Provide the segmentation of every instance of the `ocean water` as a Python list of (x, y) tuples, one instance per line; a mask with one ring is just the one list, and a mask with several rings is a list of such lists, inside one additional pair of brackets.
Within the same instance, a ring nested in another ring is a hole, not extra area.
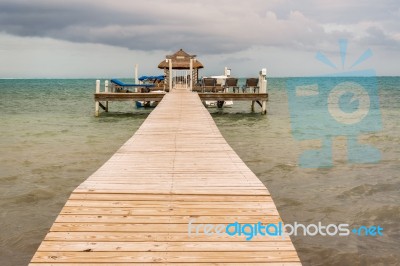
[[(346, 138), (342, 136), (332, 136), (333, 167), (312, 169), (299, 167), (299, 157), (303, 150), (319, 147), (321, 143), (317, 136), (312, 140), (299, 141), (295, 139), (291, 127), (291, 105), (286, 88), (291, 79), (283, 78), (269, 78), (268, 83), (270, 98), (267, 116), (250, 112), (250, 102), (240, 102), (222, 110), (214, 108), (209, 109), (220, 130), (228, 142), (245, 162), (268, 188), (285, 223), (321, 224), (333, 224), (348, 223), (350, 227), (379, 225), (384, 228), (383, 236), (363, 236), (351, 235), (346, 237), (300, 236), (291, 237), (304, 265), (395, 265), (400, 263), (400, 130), (400, 77), (378, 77), (378, 84), (382, 130), (359, 135), (360, 142), (369, 144), (380, 150), (382, 157), (379, 162), (372, 164), (348, 164)], [(75, 80), (36, 79), (32, 80), (0, 80), (0, 265), (24, 265), (28, 263), (73, 189), (86, 179), (110, 157), (136, 131), (152, 109), (136, 109), (133, 102), (110, 103), (110, 113), (104, 113), (98, 118), (94, 117), (94, 105), (93, 96), (95, 80), (89, 79)]]

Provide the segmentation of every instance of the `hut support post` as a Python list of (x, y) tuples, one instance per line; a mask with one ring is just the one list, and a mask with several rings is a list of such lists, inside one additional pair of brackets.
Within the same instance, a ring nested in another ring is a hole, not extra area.
[[(96, 117), (99, 116), (99, 101), (95, 101), (95, 115)], [(96, 80), (96, 93), (99, 93), (100, 91), (100, 80)]]
[(167, 59), (169, 63), (169, 90), (171, 93), (172, 89), (172, 59)]
[(193, 60), (191, 57), (190, 62), (190, 77), (189, 84), (190, 84), (189, 86), (191, 92), (193, 89)]
[(138, 78), (138, 64), (135, 64), (135, 70), (134, 68), (135, 73), (133, 74), (135, 74), (134, 78), (135, 82), (135, 84), (138, 84), (139, 83)]
[[(109, 92), (109, 82), (107, 79), (105, 82), (105, 92)], [(105, 110), (107, 113), (108, 111), (108, 101), (106, 101)]]
[[(260, 82), (259, 87), (260, 85), (259, 89), (260, 93), (267, 93), (267, 79), (266, 81), (267, 69), (265, 68), (263, 68), (260, 72), (259, 78)], [(267, 101), (263, 100), (265, 101), (262, 101), (262, 114), (266, 114), (267, 112)]]
[[(138, 75), (138, 64), (135, 64), (134, 74), (135, 74), (134, 78), (135, 82), (135, 84), (139, 84)], [(135, 87), (134, 90), (134, 92), (138, 92), (138, 88)]]

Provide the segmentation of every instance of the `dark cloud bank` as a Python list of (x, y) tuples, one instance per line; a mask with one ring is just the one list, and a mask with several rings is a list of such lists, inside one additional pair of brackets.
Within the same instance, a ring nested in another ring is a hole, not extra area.
[[(47, 37), (81, 43), (99, 43), (145, 51), (160, 50), (174, 50), (184, 47), (190, 47), (190, 50), (205, 54), (232, 53), (241, 51), (253, 46), (285, 46), (295, 49), (314, 49), (317, 43), (335, 43), (337, 39), (344, 36), (356, 38), (355, 33), (345, 29), (328, 32), (323, 28), (322, 23), (340, 23), (347, 25), (361, 24), (370, 21), (372, 25), (365, 30), (364, 36), (356, 39), (361, 42), (394, 48), (399, 48), (399, 40), (390, 36), (399, 36), (397, 24), (400, 12), (398, 2), (389, 0), (377, 2), (375, 7), (369, 3), (357, 4), (357, 1), (336, 1), (334, 5), (310, 0), (299, 3), (299, 1), (246, 1), (234, 4), (230, 1), (181, 1), (177, 0), (171, 1), (154, 0), (150, 1), (110, 1), (106, 0), (94, 1), (14, 1), (0, 2), (0, 31), (17, 36)], [(391, 33), (383, 29), (386, 24)]]

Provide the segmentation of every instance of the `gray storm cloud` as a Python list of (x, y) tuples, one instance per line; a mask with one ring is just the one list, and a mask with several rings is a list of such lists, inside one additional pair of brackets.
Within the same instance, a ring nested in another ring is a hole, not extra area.
[[(175, 50), (185, 46), (196, 52), (207, 54), (229, 53), (241, 51), (253, 46), (285, 46), (295, 48), (310, 49), (320, 42), (334, 42), (340, 34), (336, 31), (326, 32), (321, 22), (329, 23), (335, 21), (346, 25), (372, 20), (376, 24), (389, 23), (398, 18), (398, 5), (396, 1), (382, 1), (377, 5), (367, 4), (373, 1), (327, 1), (323, 3), (315, 1), (264, 1), (252, 0), (234, 4), (230, 1), (181, 1), (177, 0), (171, 1), (156, 0), (148, 1), (47, 1), (43, 0), (31, 1), (14, 1), (0, 2), (0, 30), (9, 34), (20, 36), (47, 37), (81, 43), (98, 43), (145, 51), (169, 49)], [(388, 46), (399, 41), (391, 37), (390, 33), (383, 33), (386, 37)], [(376, 32), (365, 30), (366, 35), (376, 36)], [(380, 8), (386, 4), (392, 8), (391, 10)], [(347, 35), (353, 34), (345, 29)]]

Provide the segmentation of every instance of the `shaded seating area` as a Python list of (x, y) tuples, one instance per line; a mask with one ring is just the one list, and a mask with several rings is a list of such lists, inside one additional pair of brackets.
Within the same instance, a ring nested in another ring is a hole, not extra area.
[(137, 79), (142, 82), (144, 82), (141, 84), (148, 85), (154, 85), (154, 87), (150, 87), (146, 88), (145, 92), (156, 91), (160, 90), (164, 90), (165, 85), (164, 80), (165, 82), (165, 78), (164, 75), (161, 75), (157, 76), (142, 76)]
[(251, 89), (253, 93), (259, 92), (259, 79), (257, 78), (247, 78), (246, 81), (245, 85), (242, 88), (243, 93), (246, 93), (249, 88), (250, 91)]
[(117, 79), (111, 79), (110, 81), (111, 83), (113, 93), (114, 92), (121, 92), (128, 93), (133, 92), (128, 89), (136, 88), (143, 90), (141, 89), (149, 89), (155, 87), (155, 85), (153, 84), (135, 84), (125, 83)]
[(137, 79), (143, 82), (145, 81), (149, 81), (154, 82), (160, 80), (158, 81), (163, 81), (165, 79), (164, 75), (161, 75), (157, 76), (142, 76)]
[(246, 78), (245, 84), (239, 86), (239, 78), (230, 77), (226, 78), (222, 84), (218, 84), (218, 79), (214, 77), (204, 77), (198, 82), (194, 85), (192, 90), (195, 92), (206, 93), (217, 93), (221, 92), (226, 93), (240, 93), (240, 89), (244, 93), (259, 93), (260, 89), (259, 88), (259, 78)]

